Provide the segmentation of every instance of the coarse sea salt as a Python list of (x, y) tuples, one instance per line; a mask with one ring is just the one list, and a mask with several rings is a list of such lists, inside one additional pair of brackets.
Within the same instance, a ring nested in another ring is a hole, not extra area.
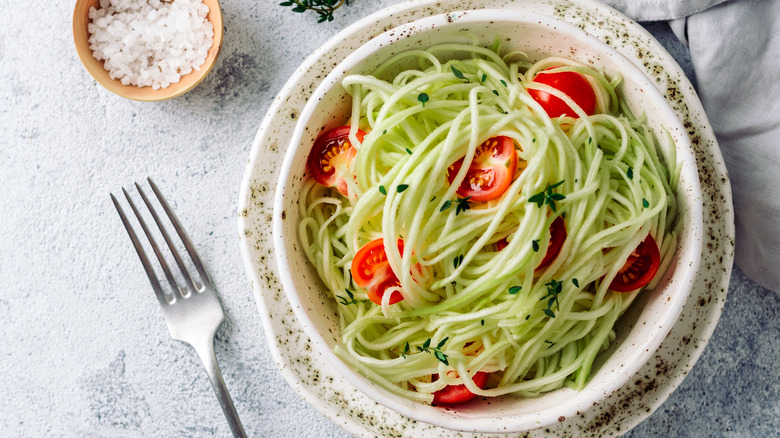
[(97, 60), (102, 61), (111, 78), (118, 79), (125, 85), (134, 85), (140, 87), (150, 86), (154, 89), (165, 88), (174, 83), (178, 83), (182, 76), (199, 69), (205, 62), (208, 52), (213, 43), (214, 31), (212, 24), (206, 19), (209, 8), (199, 0), (179, 0), (171, 1), (149, 0), (100, 0), (99, 8), (91, 7), (89, 13), (90, 22), (88, 26), (90, 49)]

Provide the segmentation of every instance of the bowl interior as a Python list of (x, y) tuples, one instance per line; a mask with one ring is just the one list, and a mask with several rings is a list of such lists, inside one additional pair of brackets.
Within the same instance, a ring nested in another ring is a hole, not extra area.
[(139, 87), (132, 85), (123, 85), (119, 80), (110, 78), (108, 71), (103, 67), (103, 61), (99, 61), (93, 57), (89, 42), (90, 34), (87, 27), (90, 21), (89, 16), (89, 11), (91, 7), (99, 8), (99, 0), (77, 0), (74, 11), (73, 20), (73, 35), (77, 51), (82, 63), (94, 79), (108, 90), (120, 96), (139, 101), (155, 101), (169, 99), (183, 94), (195, 87), (199, 82), (203, 80), (213, 67), (221, 49), (223, 33), (223, 27), (221, 9), (218, 0), (202, 0), (210, 8), (206, 18), (212, 23), (214, 30), (213, 44), (209, 50), (204, 65), (188, 74), (182, 76), (180, 82), (155, 90), (151, 87)]
[[(584, 411), (623, 385), (651, 356), (677, 320), (693, 283), (701, 252), (701, 198), (697, 171), (691, 147), (685, 130), (667, 103), (648, 78), (619, 53), (575, 27), (547, 16), (507, 10), (482, 10), (457, 12), (426, 18), (389, 31), (375, 38), (351, 54), (324, 80), (302, 112), (283, 164), (274, 204), (274, 243), (281, 280), (298, 318), (315, 345), (332, 365), (354, 385), (378, 402), (411, 418), (451, 429), (476, 432), (515, 432), (542, 427)], [(453, 409), (444, 409), (413, 402), (388, 393), (354, 371), (333, 354), (332, 349), (340, 339), (336, 304), (324, 291), (324, 287), (301, 249), (297, 234), (299, 193), (310, 148), (320, 132), (346, 123), (349, 117), (351, 100), (339, 83), (346, 74), (369, 72), (396, 52), (447, 42), (476, 43), (486, 46), (494, 42), (499, 35), (503, 51), (521, 50), (534, 60), (549, 56), (560, 56), (581, 61), (603, 70), (610, 78), (620, 72), (624, 80), (618, 91), (635, 114), (646, 114), (665, 154), (675, 147), (677, 162), (681, 167), (678, 195), (683, 222), (675, 256), (656, 290), (643, 292), (615, 327), (617, 338), (608, 351), (598, 355), (588, 386), (578, 392), (567, 388), (556, 390), (536, 398), (504, 397), (476, 400)], [(667, 131), (676, 144), (668, 141)]]

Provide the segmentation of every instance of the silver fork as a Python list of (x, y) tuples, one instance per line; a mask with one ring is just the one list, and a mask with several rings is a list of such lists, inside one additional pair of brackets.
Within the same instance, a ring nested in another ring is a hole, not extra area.
[(157, 225), (184, 279), (185, 286), (181, 287), (175, 279), (151, 233), (127, 191), (123, 187), (122, 191), (149, 241), (173, 292), (169, 294), (165, 293), (138, 238), (116, 198), (111, 193), (111, 198), (132, 241), (160, 304), (170, 333), (172, 338), (190, 344), (200, 356), (234, 436), (239, 437), (247, 437), (222, 376), (214, 352), (214, 334), (224, 319), (224, 314), (213, 284), (188, 235), (171, 208), (153, 181), (148, 177), (148, 182), (180, 238), (196, 269), (200, 279), (193, 278), (186, 266), (153, 206), (139, 185), (134, 184)]

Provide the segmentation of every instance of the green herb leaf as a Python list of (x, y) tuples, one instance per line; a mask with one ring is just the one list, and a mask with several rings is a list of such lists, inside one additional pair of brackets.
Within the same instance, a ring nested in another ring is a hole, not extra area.
[(414, 153), (408, 148), (407, 148), (405, 149), (408, 154), (411, 155)]
[(513, 286), (509, 288), (509, 294), (513, 294), (512, 295), (516, 294), (520, 292), (522, 288), (522, 286)]
[(430, 347), (431, 342), (431, 338), (429, 338), (424, 342), (423, 347), (423, 349), (426, 349)]
[(463, 254), (460, 255), (455, 257), (453, 261), (454, 268), (457, 269), (461, 264), (463, 260), (464, 256)]
[(630, 166), (629, 166), (626, 174), (629, 179), (633, 179), (633, 168)]
[(483, 319), (481, 319), (481, 325), (484, 326), (485, 322), (485, 320)]
[(348, 305), (366, 302), (368, 300), (359, 300), (355, 299), (353, 294), (349, 289), (345, 289), (345, 291), (347, 295), (347, 297), (342, 296), (338, 295), (336, 297), (339, 302), (343, 305)]
[(555, 318), (555, 314), (552, 310), (548, 309), (544, 309), (543, 311), (545, 314), (546, 315), (551, 318)]
[(579, 287), (579, 283), (577, 278), (573, 278), (572, 280), (572, 284), (573, 283), (575, 287)]
[(549, 206), (553, 212), (557, 212), (557, 207), (556, 202), (565, 199), (565, 195), (558, 193), (554, 193), (552, 190), (563, 184), (565, 180), (562, 180), (552, 185), (549, 185), (542, 191), (532, 196), (528, 200), (528, 202), (535, 203), (541, 208), (545, 204), (549, 205)]
[(434, 355), (438, 360), (446, 365), (449, 365), (447, 355), (442, 352), (439, 350), (434, 350)]
[(458, 78), (463, 80), (467, 80), (461, 71), (460, 71), (453, 66), (455, 65), (451, 66), (451, 70), (452, 70), (454, 75)]
[(532, 248), (534, 252), (538, 252), (539, 250), (539, 240), (541, 239), (537, 239), (532, 241)]
[(505, 87), (509, 86), (507, 84), (504, 80), (500, 80), (500, 83)]
[(410, 347), (409, 342), (406, 342), (404, 350), (402, 354), (403, 357), (406, 358), (406, 354), (409, 354), (410, 352)]
[(436, 348), (439, 349), (441, 349), (445, 344), (449, 338), (450, 337), (446, 337), (441, 341), (439, 342)]
[(397, 186), (397, 192), (400, 193), (401, 193), (406, 190), (409, 186), (408, 184), (401, 184)]
[(532, 196), (528, 199), (528, 202), (534, 203), (538, 204), (536, 205), (541, 208), (545, 201), (545, 196), (543, 191)]
[(498, 91), (494, 89), (493, 91), (492, 89), (493, 94), (496, 94), (494, 95), (499, 96), (499, 92)]
[(440, 209), (440, 212), (442, 212), (449, 208), (451, 206), (452, 202), (452, 200), (448, 200), (444, 202)]
[(483, 73), (482, 77), (481, 78), (481, 82), (485, 83), (484, 82), (486, 81), (487, 77), (487, 75)]
[(382, 133), (383, 135), (387, 133), (387, 130), (386, 129), (382, 131), (384, 132)]
[(531, 315), (530, 314), (526, 316), (525, 319), (525, 320), (529, 320)]
[(423, 108), (425, 104), (429, 99), (429, 97), (427, 93), (420, 93), (417, 98), (420, 103), (421, 101)]
[(642, 204), (644, 208), (648, 208), (649, 207), (649, 203), (644, 197), (642, 200)]
[(380, 185), (379, 188), (379, 192), (384, 195), (388, 195), (387, 194), (386, 188), (382, 185)]
[(470, 200), (471, 196), (469, 196), (465, 198), (459, 198), (457, 201), (456, 211), (456, 215), (463, 211), (469, 210), (471, 207), (469, 203), (469, 198)]

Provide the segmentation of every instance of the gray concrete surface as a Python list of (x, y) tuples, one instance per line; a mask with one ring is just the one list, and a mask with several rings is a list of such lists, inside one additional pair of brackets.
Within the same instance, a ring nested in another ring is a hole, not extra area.
[[(189, 348), (170, 339), (151, 289), (107, 196), (149, 175), (155, 178), (195, 240), (219, 290), (229, 319), (219, 332), (216, 349), (228, 385), (249, 435), (261, 437), (335, 437), (348, 435), (304, 403), (282, 379), (272, 360), (241, 260), (236, 235), (237, 199), (241, 178), (255, 132), (274, 95), (310, 52), (347, 25), (388, 4), (377, 0), (355, 0), (330, 24), (317, 24), (314, 15), (295, 14), (272, 1), (224, 0), (225, 42), (215, 69), (198, 88), (181, 98), (159, 103), (133, 102), (108, 93), (90, 77), (77, 58), (71, 35), (72, 2), (0, 2), (4, 23), (0, 35), (0, 215), (0, 436), (227, 436), (229, 431), (198, 358)], [(668, 401), (628, 436), (755, 437), (780, 435), (780, 298), (735, 271), (721, 322), (698, 364)], [(685, 53), (662, 24), (649, 26), (684, 64)]]

